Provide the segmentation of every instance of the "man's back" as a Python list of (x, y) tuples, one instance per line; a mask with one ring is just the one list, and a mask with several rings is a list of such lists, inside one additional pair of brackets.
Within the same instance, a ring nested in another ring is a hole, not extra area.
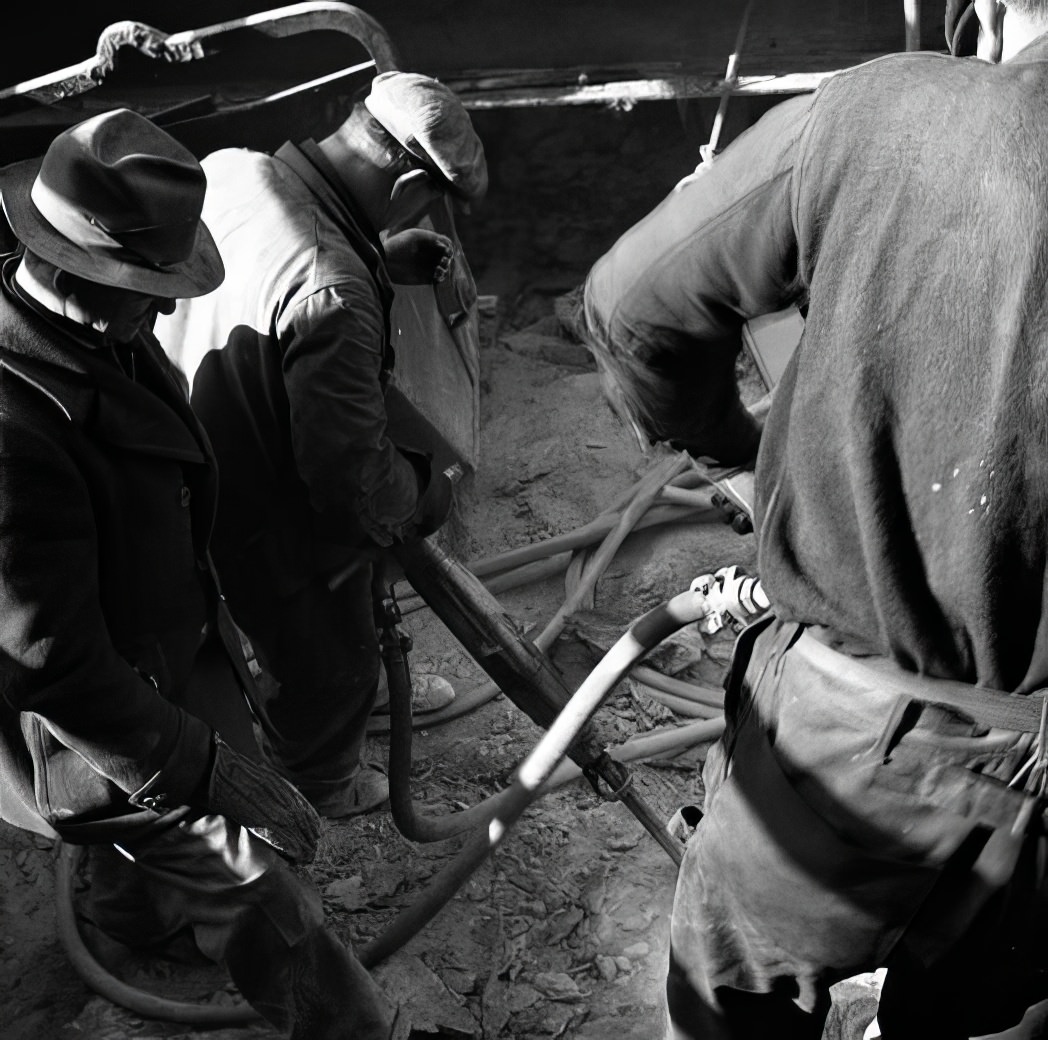
[[(301, 534), (314, 523), (307, 499), (320, 506), (322, 497), (307, 490), (309, 467), (327, 464), (315, 446), (342, 437), (338, 423), (324, 423), (314, 413), (326, 398), (316, 391), (323, 384), (332, 397), (341, 379), (330, 374), (346, 366), (358, 366), (376, 386), (383, 361), (383, 311), (377, 287), (368, 268), (347, 236), (343, 205), (317, 171), (289, 144), (276, 156), (240, 149), (221, 150), (202, 162), (210, 183), (205, 213), (226, 263), (227, 279), (216, 293), (180, 304), (174, 314), (157, 328), (178, 350), (177, 359), (193, 382), (193, 405), (208, 432), (219, 461), (223, 491), (216, 523), (213, 548), (220, 566), (226, 566), (262, 530), (299, 530), (296, 538), (270, 534), (281, 543), (266, 550), (278, 564), (277, 583), (294, 583), (312, 569), (311, 549)], [(281, 156), (299, 161), (294, 170)]]
[[(866, 970), (887, 969), (877, 1013), (883, 1036), (954, 1038), (1001, 1033), (1034, 1035), (1023, 1012), (1044, 995), (1043, 914), (1045, 903), (1043, 696), (1020, 696), (1048, 686), (1048, 624), (1044, 623), (1048, 458), (1045, 282), (1048, 278), (1048, 0), (976, 5), (981, 50), (1008, 56), (1002, 64), (919, 53), (888, 57), (833, 76), (815, 95), (787, 100), (692, 175), (591, 270), (584, 294), (586, 330), (609, 384), (648, 435), (731, 465), (756, 459), (758, 567), (774, 613), (736, 641), (726, 695), (726, 731), (703, 764), (704, 813), (677, 875), (667, 982), (668, 1036), (822, 1035), (834, 982)], [(756, 420), (739, 403), (734, 367), (746, 320), (792, 304), (806, 311), (805, 332), (779, 384), (755, 449)]]
[(1034, 688), (1048, 680), (1048, 633), (1040, 633), (1048, 514), (1048, 206), (1048, 60), (1048, 42), (1042, 40), (1005, 66), (914, 54), (880, 60), (831, 81), (816, 100), (792, 186), (800, 279), (808, 286), (809, 309), (803, 343), (781, 386), (765, 430), (758, 470), (761, 572), (780, 616), (820, 624), (922, 672), (1008, 689)]
[(183, 300), (174, 318), (159, 318), (157, 333), (169, 331), (173, 354), (192, 382), (206, 350), (224, 347), (230, 332), (241, 325), (259, 334), (289, 335), (287, 326), (294, 307), (325, 286), (369, 277), (367, 268), (348, 244), (307, 184), (283, 161), (265, 153), (244, 149), (223, 149), (204, 158), (202, 165), (209, 178), (205, 211), (216, 226), (215, 236), (221, 251), (232, 259), (229, 281), (218, 292), (187, 305)]

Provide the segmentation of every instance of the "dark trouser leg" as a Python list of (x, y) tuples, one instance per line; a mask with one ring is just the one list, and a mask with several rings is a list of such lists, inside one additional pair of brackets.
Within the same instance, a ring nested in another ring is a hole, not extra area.
[(333, 592), (320, 577), (296, 594), (275, 602), (229, 585), (229, 597), (235, 615), (245, 630), (266, 673), (258, 697), (271, 747), (295, 785), (322, 811), (326, 800), (343, 794), (360, 768), (360, 757), (366, 735), (366, 724), (376, 697), (379, 672), (379, 652), (371, 595), (371, 567), (363, 566)]
[[(965, 1040), (976, 1035), (1011, 1040), (1041, 1040), (1048, 1037), (1048, 1005), (1041, 1003), (1048, 995), (1044, 984), (1040, 989), (1008, 993), (1008, 983), (993, 975), (974, 975), (954, 957), (930, 971), (912, 964), (895, 964), (887, 972), (878, 1009), (877, 1018), (883, 1040)], [(996, 1009), (995, 1023), (986, 1020), (976, 1025), (990, 1008)], [(1011, 1012), (1004, 1013), (1001, 1009), (1011, 1004)]]
[(173, 927), (191, 927), (200, 951), (224, 965), (247, 1000), (274, 1025), (290, 1031), (295, 1040), (389, 1040), (394, 1010), (370, 976), (345, 946), (326, 929), (320, 896), (306, 875), (291, 868), (270, 846), (221, 816), (195, 817), (182, 808), (158, 819), (150, 834), (137, 834), (120, 843), (134, 858), (158, 916)]
[(83, 917), (103, 931), (111, 938), (131, 948), (145, 948), (161, 944), (172, 933), (169, 924), (160, 917), (141, 872), (111, 845), (88, 846), (87, 852), (90, 875), (90, 883), (82, 907)]
[[(707, 812), (689, 846), (680, 872), (673, 918), (673, 947), (688, 986), (695, 990), (696, 1029), (680, 1036), (700, 1036), (702, 1007), (719, 1009), (732, 1027), (733, 1008), (722, 998), (726, 989), (797, 994), (800, 1007), (820, 1007), (828, 983), (882, 966), (889, 969), (878, 1016), (885, 1040), (958, 1040), (1013, 1029), (1025, 1010), (1047, 995), (1044, 935), (1048, 932), (1048, 853), (1042, 835), (1020, 842), (1010, 835), (1021, 797), (1006, 784), (1029, 750), (1031, 735), (986, 728), (935, 702), (935, 683), (884, 669), (833, 652), (810, 636), (798, 638), (783, 624), (758, 635), (743, 684), (728, 691), (731, 770), (724, 770), (724, 742), (715, 748), (706, 764)], [(1031, 1019), (1022, 1037), (1038, 1036), (1044, 1028)]]
[(883, 1040), (967, 1040), (969, 1034), (964, 1024), (966, 1011), (971, 1001), (979, 999), (979, 990), (958, 993), (948, 977), (924, 971), (915, 965), (897, 959), (895, 966), (887, 972), (880, 996), (877, 1018)]
[[(1043, 940), (1048, 927), (1048, 844), (1043, 833), (1029, 833), (1008, 864), (1008, 879), (979, 899), (986, 876), (1000, 882), (1002, 873), (989, 852), (994, 843), (988, 841), (974, 870), (956, 870), (948, 867), (917, 920), (916, 936), (906, 935), (889, 959), (877, 1017), (884, 1040), (965, 1040), (973, 1036), (1000, 1036), (1002, 1040), (1034, 1040), (1048, 1036), (1048, 961)], [(983, 906), (940, 956), (928, 957), (917, 944), (922, 931), (929, 931), (937, 922), (942, 929), (953, 929), (958, 909), (974, 897)]]
[(829, 1008), (828, 992), (823, 1002), (810, 1013), (800, 1009), (789, 996), (773, 993), (751, 993), (725, 988), (714, 990), (714, 1000), (708, 1002), (682, 971), (671, 951), (669, 971), (667, 979), (667, 1004), (671, 1025), (669, 1036), (673, 1040), (752, 1040), (759, 1037), (773, 1037), (777, 1040), (820, 1040)]
[(249, 1002), (270, 1021), (289, 1032), (291, 1040), (388, 1040), (392, 1031), (392, 1011), (365, 970), (346, 948), (321, 925), (310, 929), (291, 947), (262, 908), (250, 907), (233, 924), (223, 952), (224, 962), (234, 983)]

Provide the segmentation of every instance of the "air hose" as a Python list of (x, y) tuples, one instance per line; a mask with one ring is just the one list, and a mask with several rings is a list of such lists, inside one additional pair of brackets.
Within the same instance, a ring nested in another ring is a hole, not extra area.
[[(400, 948), (440, 912), (538, 797), (582, 775), (576, 764), (563, 761), (569, 747), (625, 674), (649, 651), (674, 632), (706, 615), (708, 607), (700, 593), (688, 590), (639, 617), (599, 662), (515, 773), (511, 786), (463, 815), (485, 818), (455, 857), (436, 876), (418, 900), (396, 917), (358, 956), (366, 968), (374, 967)], [(74, 969), (91, 989), (114, 1003), (146, 1017), (198, 1025), (232, 1025), (256, 1021), (260, 1016), (248, 1005), (218, 1006), (177, 1001), (146, 993), (117, 979), (96, 961), (79, 936), (73, 908), (73, 883), (82, 848), (59, 843), (57, 901), (58, 937)], [(715, 740), (723, 730), (723, 718), (647, 734), (623, 744), (611, 753), (619, 761), (675, 754), (699, 743)], [(410, 715), (410, 702), (406, 703), (401, 681), (391, 682), (391, 710)]]
[[(561, 711), (517, 771), (510, 787), (463, 813), (450, 814), (447, 822), (413, 820), (408, 826), (436, 841), (453, 819), (456, 834), (468, 824), (476, 828), (461, 850), (436, 876), (417, 901), (397, 916), (358, 956), (365, 967), (373, 967), (395, 952), (441, 911), (532, 803), (545, 793), (582, 775), (581, 767), (564, 759), (572, 744), (623, 676), (660, 642), (679, 629), (707, 615), (709, 607), (700, 593), (690, 589), (641, 616), (605, 655)], [(256, 1021), (261, 1017), (250, 1005), (222, 1006), (190, 1003), (156, 996), (122, 982), (97, 962), (78, 933), (73, 902), (74, 877), (83, 849), (58, 843), (56, 900), (58, 937), (74, 969), (94, 992), (143, 1017), (204, 1026), (236, 1025)], [(652, 503), (660, 489), (680, 475), (679, 465), (667, 473), (661, 466), (631, 490), (631, 500), (611, 528), (581, 582), (535, 643), (542, 651), (559, 635), (565, 620), (605, 568), (624, 538)], [(642, 735), (605, 754), (617, 763), (678, 754), (689, 747), (717, 739), (724, 729), (722, 717)], [(406, 732), (410, 770), (410, 686), (394, 680), (391, 684), (391, 709)], [(661, 843), (679, 865), (682, 846), (667, 834)]]
[(72, 846), (59, 841), (56, 869), (56, 927), (59, 941), (75, 971), (90, 989), (115, 1004), (147, 1018), (203, 1026), (228, 1026), (257, 1021), (262, 1017), (249, 1005), (216, 1005), (175, 1000), (157, 996), (132, 986), (117, 978), (97, 961), (82, 939), (76, 922), (73, 893), (75, 875), (84, 853), (84, 846)]
[(425, 843), (444, 840), (487, 823), (505, 801), (506, 792), (501, 792), (463, 811), (438, 815), (425, 815), (416, 811), (410, 788), (412, 757), (412, 691), (407, 655), (411, 647), (410, 637), (399, 628), (401, 617), (395, 597), (391, 595), (383, 599), (383, 623), (381, 627), (380, 646), (388, 681), (390, 700), (389, 782), (391, 815), (398, 830), (408, 840)]
[[(366, 968), (376, 965), (401, 947), (440, 911), (501, 841), (510, 828), (536, 799), (553, 787), (549, 781), (576, 738), (627, 671), (668, 635), (708, 614), (709, 608), (702, 594), (688, 590), (641, 616), (606, 654), (574, 694), (515, 773), (513, 784), (498, 796), (500, 803), (487, 825), (478, 828), (452, 860), (435, 877), (419, 899), (394, 919), (383, 932), (359, 953)], [(718, 734), (716, 724), (708, 727), (711, 740)], [(675, 860), (679, 866), (682, 847), (678, 841)]]

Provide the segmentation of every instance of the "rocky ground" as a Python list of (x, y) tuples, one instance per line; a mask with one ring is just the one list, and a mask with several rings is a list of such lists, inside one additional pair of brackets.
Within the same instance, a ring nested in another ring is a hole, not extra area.
[[(528, 112), (498, 125), (478, 118), (492, 161), (492, 193), (484, 212), (462, 233), (482, 291), (498, 313), (482, 347), (482, 463), (462, 493), (455, 548), (468, 561), (577, 529), (633, 484), (651, 463), (605, 404), (589, 356), (565, 331), (558, 306), (604, 248), (688, 170), (692, 152), (678, 111), (657, 105), (644, 117), (607, 113), (596, 121), (571, 111), (561, 121)], [(671, 860), (621, 805), (597, 796), (584, 780), (573, 780), (538, 800), (443, 910), (375, 972), (385, 988), (434, 1036), (474, 1038), (657, 1040), (675, 869)], [(54, 849), (46, 841), (0, 826), (0, 1035), (7, 1040), (104, 1040), (205, 1035), (191, 1025), (145, 1018), (93, 995), (69, 965), (55, 935)], [(753, 540), (718, 521), (658, 527), (629, 537), (598, 584), (592, 608), (578, 613), (550, 653), (570, 686), (577, 684), (634, 617), (686, 587), (694, 576), (730, 563), (753, 565)], [(407, 841), (382, 811), (360, 820), (327, 824), (313, 873), (338, 934), (360, 947), (415, 901), (463, 843), (459, 837), (424, 845)], [(538, 727), (501, 695), (459, 718), (414, 734), (413, 782), (415, 801), (427, 814), (457, 811), (502, 788), (540, 735)], [(484, 680), (483, 672), (427, 608), (404, 619), (414, 642), (412, 669), (442, 673), (464, 696)], [(703, 744), (668, 760), (635, 764), (635, 787), (666, 821), (680, 805), (701, 801)], [(216, 970), (156, 961), (125, 964), (127, 981), (152, 992), (221, 1006), (239, 1000)], [(685, 722), (627, 679), (601, 713), (600, 730), (612, 744), (644, 731)], [(682, 639), (659, 658), (660, 667), (710, 685), (720, 682), (730, 648), (730, 636)], [(503, 607), (532, 635), (542, 630), (566, 597), (564, 574), (498, 594)], [(844, 985), (827, 1036), (860, 1040), (875, 1006), (873, 979)], [(206, 1033), (227, 1040), (275, 1037), (266, 1026), (251, 1025)], [(367, 749), (373, 760), (385, 761), (389, 737), (375, 732)], [(753, 373), (745, 372), (749, 393), (758, 393)]]
[[(375, 972), (382, 983), (437, 1035), (481, 1038), (610, 1037), (644, 1040), (657, 1037), (675, 866), (621, 805), (598, 798), (584, 780), (575, 780), (540, 799), (440, 915)], [(603, 402), (596, 375), (573, 343), (556, 333), (555, 319), (504, 334), (484, 350), (484, 462), (462, 509), (468, 556), (480, 557), (578, 528), (632, 482), (649, 464)], [(11, 1040), (55, 1038), (183, 1037), (197, 1034), (185, 1025), (148, 1021), (91, 995), (69, 967), (54, 935), (54, 855), (47, 842), (3, 830), (3, 991), (0, 1034)], [(686, 586), (693, 576), (727, 563), (752, 564), (752, 539), (715, 522), (655, 529), (629, 538), (599, 584), (593, 610), (583, 612), (552, 650), (552, 658), (573, 685), (633, 618)], [(419, 845), (402, 838), (385, 812), (364, 819), (327, 824), (314, 875), (338, 933), (360, 947), (423, 893), (431, 878), (461, 846), (461, 838)], [(467, 715), (414, 736), (414, 796), (426, 813), (453, 812), (503, 787), (541, 733), (537, 727), (501, 695)], [(446, 675), (463, 695), (484, 679), (482, 671), (426, 609), (408, 615), (404, 625), (413, 637), (412, 668)], [(666, 820), (680, 805), (700, 801), (702, 744), (673, 760), (634, 766), (635, 786)], [(153, 961), (128, 965), (127, 980), (151, 992), (220, 1004), (237, 1000), (218, 972)], [(602, 714), (602, 732), (618, 743), (638, 732), (684, 721), (626, 681)], [(543, 627), (565, 598), (563, 576), (499, 595), (507, 611), (532, 632)], [(722, 635), (675, 648), (678, 672), (714, 685), (722, 674), (731, 639)], [(852, 1007), (855, 1027), (831, 1035), (858, 1039), (873, 1010), (869, 1000)], [(222, 1037), (272, 1037), (275, 1032), (255, 1026), (219, 1032)], [(389, 738), (376, 733), (367, 749), (374, 760), (385, 760)]]

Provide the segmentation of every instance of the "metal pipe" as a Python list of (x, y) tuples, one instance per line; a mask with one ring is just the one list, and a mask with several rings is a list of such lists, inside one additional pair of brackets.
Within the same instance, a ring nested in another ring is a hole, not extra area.
[(905, 34), (905, 51), (916, 51), (921, 49), (921, 5), (920, 0), (904, 0)]

